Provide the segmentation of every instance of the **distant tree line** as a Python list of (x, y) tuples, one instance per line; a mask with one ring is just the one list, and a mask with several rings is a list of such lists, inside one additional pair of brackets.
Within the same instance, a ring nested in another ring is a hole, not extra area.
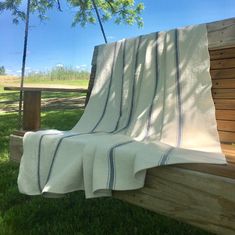
[(0, 75), (5, 75), (6, 74), (5, 71), (5, 67), (4, 66), (0, 66)]

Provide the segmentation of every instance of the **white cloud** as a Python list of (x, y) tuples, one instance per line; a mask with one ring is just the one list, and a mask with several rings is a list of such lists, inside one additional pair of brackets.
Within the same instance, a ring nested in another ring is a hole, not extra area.
[[(32, 71), (31, 67), (25, 67), (25, 73), (26, 75), (32, 72)], [(22, 74), (20, 73), (23, 72), (19, 69), (20, 70), (12, 71), (11, 74), (17, 74), (18, 76)], [(10, 72), (9, 73), (10, 75)]]
[(87, 68), (87, 65), (85, 64), (80, 65), (75, 66), (76, 68), (77, 69), (82, 69), (80, 70), (85, 69)]
[[(14, 71), (10, 69), (6, 69), (6, 74), (9, 75), (17, 76), (17, 73)], [(20, 72), (21, 74), (21, 71)], [(19, 74), (18, 73), (18, 75), (19, 75)]]
[(56, 67), (62, 67), (60, 68), (64, 67), (64, 65), (59, 63), (60, 64), (56, 64)]
[(111, 40), (116, 38), (114, 37), (116, 36), (109, 35), (111, 36), (107, 36), (107, 39), (111, 39)]

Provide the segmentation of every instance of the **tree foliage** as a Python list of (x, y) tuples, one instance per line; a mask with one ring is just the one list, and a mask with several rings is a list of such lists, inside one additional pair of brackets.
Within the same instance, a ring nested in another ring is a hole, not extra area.
[(5, 67), (4, 66), (0, 66), (0, 75), (5, 75)]
[[(132, 24), (136, 24), (140, 27), (143, 26), (143, 20), (140, 15), (144, 8), (143, 2), (136, 4), (134, 0), (95, 0), (98, 9), (101, 16), (101, 20), (104, 22), (113, 19), (116, 24), (124, 23), (132, 25)], [(75, 13), (73, 21), (72, 26), (79, 24), (82, 26), (84, 26), (89, 23), (96, 24), (96, 19), (95, 14), (91, 0), (64, 0), (70, 8), (75, 9)], [(37, 14), (40, 19), (43, 20), (47, 18), (46, 13), (48, 9), (56, 8), (62, 12), (60, 0), (31, 0), (30, 8), (30, 12)], [(7, 0), (0, 2), (0, 13), (6, 10), (11, 11), (13, 18), (13, 22), (17, 24), (21, 20), (25, 20), (26, 16), (24, 10), (22, 10), (23, 0)]]

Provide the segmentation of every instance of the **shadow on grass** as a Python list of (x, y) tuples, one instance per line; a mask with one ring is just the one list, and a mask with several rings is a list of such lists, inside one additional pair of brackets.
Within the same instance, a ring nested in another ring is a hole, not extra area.
[(19, 92), (7, 92), (3, 91), (5, 92), (0, 92), (0, 100), (1, 102), (12, 101), (18, 101), (19, 99)]
[(44, 92), (43, 91), (42, 96), (43, 99), (48, 98), (58, 98), (56, 99), (63, 98), (72, 98), (77, 97), (86, 96), (86, 93), (82, 93), (70, 92)]
[[(62, 92), (43, 92), (42, 95), (42, 100), (41, 102), (42, 110), (54, 110), (69, 109), (78, 108), (84, 106), (85, 95), (87, 95), (85, 93), (81, 93), (69, 92), (68, 93)], [(18, 105), (19, 99), (19, 92), (2, 92), (4, 93), (0, 93), (0, 111), (9, 113), (12, 112), (16, 112), (18, 109), (19, 103)]]
[(51, 111), (43, 112), (41, 116), (41, 125), (42, 129), (50, 129), (69, 130), (76, 125), (75, 124), (78, 122), (78, 121), (82, 115), (83, 111), (84, 110), (78, 109), (74, 110), (69, 110)]

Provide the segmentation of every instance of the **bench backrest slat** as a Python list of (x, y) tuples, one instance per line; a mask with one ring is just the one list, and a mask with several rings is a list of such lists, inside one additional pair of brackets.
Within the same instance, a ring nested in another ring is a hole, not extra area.
[(230, 143), (235, 142), (235, 46), (230, 48), (224, 49), (210, 50), (211, 70), (212, 84), (212, 93), (216, 109), (216, 113), (217, 125), (221, 142), (226, 142)]

